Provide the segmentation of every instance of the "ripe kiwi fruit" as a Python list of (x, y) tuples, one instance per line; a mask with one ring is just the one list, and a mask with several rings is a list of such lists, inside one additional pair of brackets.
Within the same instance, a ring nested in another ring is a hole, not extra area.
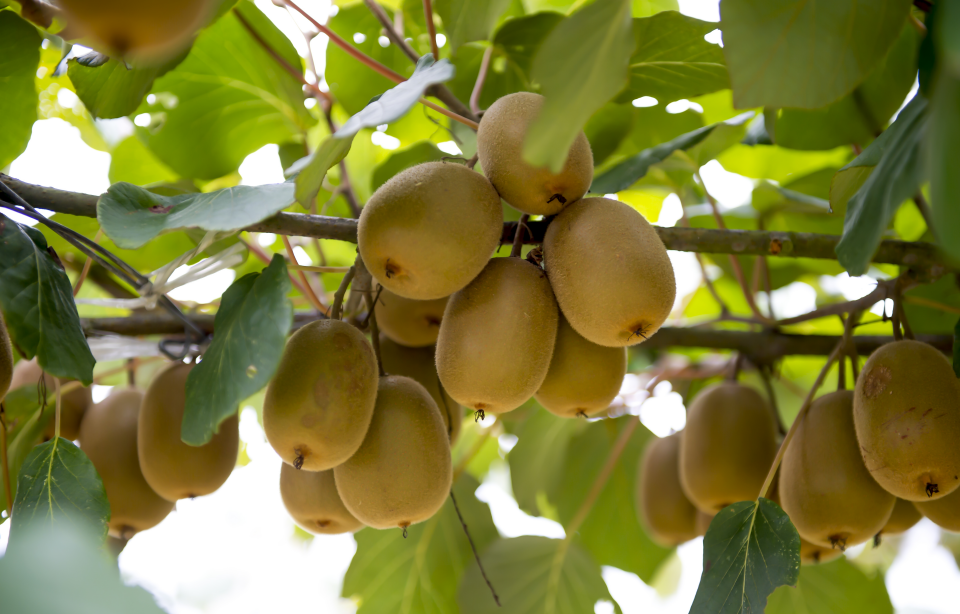
[(679, 458), (680, 434), (674, 434), (667, 437), (655, 439), (648, 443), (641, 459), (638, 472), (640, 476), (637, 505), (643, 522), (652, 538), (663, 546), (674, 546), (694, 538), (698, 535), (698, 511), (686, 497), (680, 486), (678, 466)]
[(275, 375), (268, 385), (263, 406), (263, 425), (267, 440), (284, 461), (298, 468), (314, 471), (330, 469), (346, 460), (355, 453), (362, 443), (373, 413), (377, 390), (378, 368), (372, 346), (358, 329), (343, 321), (329, 319), (312, 322), (290, 336)]
[(280, 484), (280, 491), (284, 506), (297, 525), (306, 531), (317, 534), (337, 534), (356, 531), (363, 527), (362, 523), (352, 516), (341, 500), (336, 488), (333, 470), (317, 471), (301, 471), (286, 463), (281, 463)]
[(395, 294), (409, 299), (430, 300), (446, 297), (467, 285), (484, 267), (499, 242), (502, 232), (503, 214), (499, 196), (486, 177), (459, 163), (428, 162), (402, 171), (378, 188), (363, 209), (359, 219), (358, 234), (359, 251), (368, 270), (379, 283)]
[(408, 299), (397, 295), (384, 288), (380, 293), (375, 309), (377, 323), (380, 332), (393, 341), (403, 346), (414, 347), (432, 346), (436, 343), (445, 307), (448, 301), (448, 297), (424, 301)]
[(627, 350), (622, 347), (604, 347), (588, 341), (573, 329), (561, 314), (559, 318), (557, 337), (547, 376), (534, 396), (539, 403), (550, 412), (562, 417), (587, 416), (606, 409), (619, 392), (626, 372), (627, 364)]
[(436, 349), (436, 363), (441, 382), (449, 394), (461, 404), (473, 410), (498, 414), (513, 410), (529, 399), (540, 387), (547, 375), (557, 334), (558, 309), (549, 281), (541, 268), (521, 258), (493, 258), (474, 281), (451, 297), (446, 309)]
[(583, 131), (579, 132), (570, 148), (563, 169), (558, 173), (553, 173), (547, 168), (534, 167), (523, 159), (522, 152), (527, 130), (539, 114), (544, 102), (543, 96), (527, 92), (518, 92), (500, 98), (484, 112), (477, 133), (477, 143), (479, 159), (483, 171), (505, 201), (519, 210), (532, 215), (555, 215), (566, 205), (580, 199), (588, 190), (593, 178), (593, 157), (589, 143)]
[(854, 419), (862, 457), (875, 480), (887, 491), (900, 498), (920, 502), (944, 497), (960, 486), (960, 391), (960, 385), (949, 361), (938, 351), (929, 345), (911, 340), (902, 340), (883, 345), (869, 357), (857, 382), (854, 401)]
[[(806, 564), (815, 564), (828, 562), (838, 558), (844, 553), (841, 549), (830, 546), (826, 547), (811, 543), (799, 534), (800, 542), (800, 555), (801, 563)], [(779, 481), (781, 476), (782, 464), (776, 474), (768, 492), (767, 497), (782, 508), (779, 492)]]
[(14, 365), (14, 360), (11, 341), (3, 319), (2, 313), (0, 313), (0, 399), (2, 399), (10, 388)]
[(960, 488), (945, 496), (932, 501), (914, 502), (913, 504), (920, 513), (942, 528), (952, 532), (960, 532)]
[(180, 440), (186, 395), (186, 380), (193, 367), (176, 361), (158, 372), (145, 393), (139, 413), (137, 444), (140, 467), (147, 482), (160, 496), (170, 501), (213, 493), (227, 480), (236, 464), (239, 446), (238, 419), (235, 414), (220, 424), (219, 430), (208, 443), (201, 446), (191, 446)]
[(449, 435), (451, 445), (457, 440), (462, 426), (462, 408), (442, 387), (437, 372), (435, 360), (435, 347), (413, 348), (403, 346), (381, 335), (380, 340), (381, 359), (385, 373), (408, 377), (420, 383), (430, 394), (436, 403), (444, 423), (445, 430)]
[(84, 415), (78, 439), (82, 450), (90, 459), (103, 481), (111, 511), (109, 526), (110, 532), (119, 537), (130, 537), (134, 533), (148, 529), (158, 524), (174, 509), (174, 503), (163, 498), (152, 489), (141, 472), (138, 451), (138, 420), (144, 393), (132, 388), (114, 390), (104, 401), (90, 407)]
[(107, 53), (136, 56), (161, 54), (166, 55), (183, 47), (209, 14), (214, 4), (211, 0), (145, 0), (132, 2), (128, 0), (58, 0), (58, 5), (66, 11), (71, 33), (89, 36), (94, 44)]
[(822, 546), (844, 548), (862, 543), (878, 534), (890, 518), (896, 499), (877, 483), (866, 468), (860, 455), (853, 420), (853, 391), (840, 390), (819, 397), (812, 404), (796, 430), (784, 453), (780, 470), (779, 491), (781, 505), (790, 517), (798, 532), (809, 542)]
[(895, 535), (904, 533), (915, 525), (922, 517), (922, 515), (914, 503), (901, 499), (897, 498), (891, 516), (880, 532), (881, 535)]
[(430, 518), (443, 506), (452, 484), (452, 465), (449, 441), (440, 413), (433, 399), (423, 386), (409, 378), (401, 376), (386, 376), (380, 378), (373, 418), (362, 445), (353, 456), (333, 470), (338, 491), (344, 504), (354, 517), (368, 526), (381, 529), (397, 527), (404, 528)]
[(674, 271), (665, 248), (656, 231), (637, 211), (624, 203), (604, 198), (585, 198), (566, 207), (548, 226), (543, 245), (544, 264), (561, 310), (573, 328), (590, 342), (612, 347), (636, 345), (654, 334), (671, 312), (676, 294)]
[(708, 387), (701, 391), (689, 406), (686, 425), (680, 434), (680, 479), (685, 495), (702, 511), (714, 514), (733, 502), (756, 499), (776, 454), (776, 430), (772, 410), (764, 399), (753, 389), (731, 381), (726, 381)]
[(698, 510), (697, 509), (696, 526), (696, 536), (705, 536), (716, 514), (714, 513), (708, 513)]
[[(71, 441), (76, 439), (79, 434), (82, 420), (85, 412), (92, 404), (92, 393), (88, 387), (79, 387), (61, 395), (61, 407), (60, 436)], [(36, 359), (28, 360), (21, 360), (14, 367), (9, 387), (11, 390), (29, 385), (36, 386), (42, 373), (47, 392), (50, 399), (54, 398), (52, 394), (55, 389), (54, 377), (47, 373), (43, 373)], [(55, 431), (55, 420), (51, 419), (44, 430), (43, 437), (48, 440), (54, 437)], [(61, 377), (61, 386), (75, 380)], [(55, 407), (51, 402), (48, 406), (46, 411), (55, 411)]]

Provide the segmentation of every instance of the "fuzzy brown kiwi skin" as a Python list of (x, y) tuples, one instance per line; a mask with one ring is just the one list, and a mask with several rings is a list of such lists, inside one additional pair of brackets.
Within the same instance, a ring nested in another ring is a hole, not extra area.
[(0, 399), (3, 399), (10, 387), (13, 373), (14, 363), (14, 359), (12, 349), (12, 344), (1, 312), (0, 314)]
[(501, 197), (518, 210), (533, 215), (553, 215), (560, 212), (565, 206), (581, 198), (589, 189), (593, 176), (593, 155), (588, 141), (583, 131), (578, 134), (570, 148), (564, 165), (560, 173), (553, 173), (547, 168), (537, 168), (524, 161), (522, 151), (527, 131), (540, 112), (544, 99), (542, 95), (526, 92), (518, 92), (500, 98), (486, 110), (480, 122), (477, 134), (478, 157), (483, 171), (496, 188)]
[(415, 348), (431, 346), (436, 343), (444, 310), (448, 301), (448, 297), (426, 301), (418, 301), (401, 297), (383, 288), (375, 307), (378, 329), (387, 337), (398, 344)]
[(701, 514), (685, 496), (680, 485), (678, 468), (680, 439), (679, 433), (663, 438), (655, 439), (648, 444), (641, 460), (638, 474), (641, 476), (637, 493), (637, 509), (644, 524), (655, 541), (665, 546), (674, 546), (697, 537), (699, 524), (698, 514)]
[(932, 346), (912, 340), (901, 340), (881, 346), (869, 358), (856, 385), (854, 403), (854, 419), (862, 457), (874, 478), (883, 488), (897, 497), (916, 502), (931, 501), (948, 495), (960, 486), (960, 423), (960, 384), (949, 361)]
[(306, 531), (316, 534), (338, 534), (357, 531), (363, 527), (362, 523), (352, 516), (343, 504), (337, 491), (332, 470), (314, 472), (299, 470), (288, 464), (282, 462), (280, 477), (280, 492), (285, 508), (297, 525)]
[[(71, 441), (76, 439), (79, 434), (82, 420), (85, 412), (92, 404), (92, 393), (88, 387), (80, 387), (62, 395), (61, 402), (61, 415), (60, 436)], [(42, 371), (35, 357), (31, 360), (21, 360), (14, 367), (10, 385), (10, 390), (26, 386), (36, 386), (40, 378)], [(55, 420), (50, 419), (44, 430), (43, 437), (47, 440), (53, 438), (55, 431)], [(48, 394), (54, 391), (55, 383), (52, 375), (45, 372), (43, 376)], [(63, 378), (61, 382), (61, 386), (74, 380)]]
[(913, 502), (916, 510), (942, 528), (952, 532), (960, 532), (960, 488), (945, 496), (931, 501)]

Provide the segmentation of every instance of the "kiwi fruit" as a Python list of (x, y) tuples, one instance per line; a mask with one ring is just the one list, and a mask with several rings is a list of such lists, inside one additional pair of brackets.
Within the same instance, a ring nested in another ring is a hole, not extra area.
[(436, 349), (437, 369), (443, 386), (454, 399), (469, 409), (497, 414), (513, 410), (529, 399), (540, 387), (547, 375), (557, 335), (558, 309), (549, 281), (540, 267), (518, 258), (494, 258), (468, 286), (451, 297), (446, 309)]
[(585, 198), (566, 207), (548, 226), (543, 245), (544, 264), (561, 310), (573, 328), (585, 338), (598, 345), (613, 347), (635, 345), (655, 334), (671, 311), (677, 294), (673, 268), (665, 248), (656, 231), (637, 211), (624, 203), (604, 198)]
[(680, 434), (680, 480), (685, 494), (696, 507), (705, 512), (715, 513), (731, 503), (757, 498), (776, 453), (776, 429), (772, 410), (764, 399), (752, 388), (730, 381), (726, 381), (704, 388), (689, 406), (686, 425)]
[(177, 362), (167, 366), (157, 373), (144, 395), (139, 414), (137, 444), (140, 467), (147, 482), (155, 492), (169, 501), (200, 496), (214, 492), (227, 480), (236, 464), (239, 447), (238, 418), (235, 414), (221, 423), (218, 431), (207, 444), (192, 447), (180, 440), (186, 395), (186, 380), (193, 366)]
[(865, 466), (859, 451), (853, 420), (853, 391), (840, 390), (819, 397), (812, 404), (796, 430), (784, 453), (780, 470), (779, 493), (782, 508), (786, 511), (800, 535), (813, 544), (841, 549), (862, 543), (878, 534), (890, 518), (896, 499), (877, 484)]
[(843, 555), (842, 549), (825, 546), (815, 544), (806, 540), (800, 535), (800, 559), (802, 564), (818, 564), (832, 561)]
[(410, 347), (422, 347), (435, 345), (444, 311), (449, 297), (423, 301), (409, 299), (396, 295), (383, 287), (375, 307), (375, 312), (379, 331), (397, 344)]
[(605, 410), (620, 391), (627, 367), (627, 350), (622, 347), (604, 347), (588, 341), (573, 329), (561, 314), (558, 321), (558, 332), (550, 365), (545, 379), (534, 396), (539, 403), (550, 412), (562, 417), (587, 416)]
[(354, 455), (333, 470), (337, 489), (344, 504), (353, 516), (366, 525), (380, 529), (397, 527), (404, 528), (430, 518), (443, 506), (452, 484), (452, 465), (449, 441), (440, 413), (433, 399), (423, 386), (412, 379), (401, 376), (380, 377), (373, 418), (363, 443)]
[(641, 459), (638, 471), (640, 478), (637, 506), (644, 525), (653, 539), (664, 546), (674, 546), (692, 539), (698, 535), (698, 511), (686, 497), (680, 486), (678, 466), (679, 459), (680, 437), (678, 433), (667, 437), (655, 439), (648, 443)]
[(377, 392), (378, 365), (371, 344), (358, 329), (343, 321), (327, 319), (313, 322), (299, 329), (288, 341), (276, 373), (267, 388), (263, 408), (263, 426), (267, 440), (284, 461), (300, 469), (319, 471), (334, 468), (355, 453), (361, 444), (372, 416)]
[[(79, 387), (61, 395), (61, 405), (60, 436), (71, 441), (77, 439), (84, 414), (92, 404), (92, 393), (88, 387)], [(14, 367), (9, 387), (11, 390), (29, 385), (36, 386), (42, 374), (49, 397), (52, 401), (55, 387), (54, 378), (48, 373), (44, 373), (38, 363), (36, 358), (29, 360), (21, 360)], [(43, 436), (47, 441), (55, 436), (55, 420), (51, 419), (45, 428)], [(61, 377), (61, 386), (75, 380)], [(51, 412), (56, 410), (51, 401), (47, 408)]]
[(696, 526), (696, 536), (705, 536), (716, 514), (714, 513), (708, 513), (698, 510), (697, 509)]
[(2, 399), (10, 388), (14, 365), (14, 360), (11, 341), (3, 319), (2, 313), (0, 313), (0, 399)]
[(924, 516), (942, 528), (952, 532), (960, 532), (960, 488), (947, 495), (931, 501), (915, 502), (913, 504), (918, 511)]
[(862, 457), (873, 478), (886, 490), (897, 497), (917, 502), (932, 500), (948, 495), (960, 486), (960, 390), (960, 384), (948, 359), (930, 345), (912, 340), (902, 340), (883, 345), (869, 357), (856, 384), (854, 403), (854, 419)]
[(57, 4), (66, 12), (71, 34), (81, 34), (90, 38), (92, 43), (103, 51), (124, 56), (138, 56), (166, 55), (182, 48), (210, 14), (215, 3), (211, 0), (149, 0), (132, 2), (128, 0), (58, 0)]
[(477, 134), (477, 149), (482, 169), (503, 199), (522, 212), (534, 215), (555, 215), (566, 205), (579, 199), (589, 190), (593, 177), (593, 157), (589, 143), (583, 131), (579, 132), (569, 150), (564, 166), (558, 174), (547, 168), (534, 167), (523, 159), (522, 151), (528, 129), (539, 114), (544, 102), (544, 96), (527, 92), (519, 92), (502, 97), (486, 110), (480, 122)]
[(146, 530), (160, 523), (174, 508), (174, 503), (163, 498), (152, 489), (141, 472), (138, 451), (138, 423), (140, 410), (144, 395), (141, 391), (131, 388), (114, 390), (105, 400), (90, 407), (84, 415), (79, 435), (80, 447), (91, 461), (102, 479), (111, 511), (109, 529), (116, 537), (127, 538), (138, 532)]
[(462, 408), (443, 388), (440, 382), (435, 363), (435, 351), (434, 347), (412, 348), (403, 346), (381, 335), (380, 340), (380, 350), (383, 367), (386, 373), (408, 377), (420, 383), (430, 394), (436, 403), (444, 423), (444, 427), (449, 436), (451, 445), (457, 440), (462, 426)]
[(356, 531), (363, 527), (362, 523), (352, 516), (341, 500), (336, 488), (333, 470), (317, 471), (300, 471), (286, 463), (281, 463), (280, 484), (280, 492), (284, 506), (297, 525), (306, 531), (316, 534), (337, 534)]
[(915, 504), (906, 500), (897, 498), (891, 516), (880, 532), (881, 535), (895, 535), (904, 533), (915, 525), (922, 517)]
[(430, 300), (443, 298), (461, 289), (479, 274), (498, 245), (502, 234), (503, 211), (497, 192), (485, 177), (462, 164), (430, 161), (402, 171), (378, 188), (361, 212), (358, 229), (358, 246), (365, 266), (380, 284), (395, 294), (409, 299)]

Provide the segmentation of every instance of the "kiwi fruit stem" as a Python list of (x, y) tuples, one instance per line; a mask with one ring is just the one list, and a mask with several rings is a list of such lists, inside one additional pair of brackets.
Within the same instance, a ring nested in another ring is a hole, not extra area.
[(377, 299), (372, 297), (367, 292), (365, 299), (368, 309), (368, 318), (374, 352), (376, 359), (380, 378), (386, 376), (383, 366), (379, 337), (379, 332), (376, 320), (374, 307)]
[(348, 286), (356, 275), (356, 264), (348, 270), (343, 279), (335, 294), (333, 303), (331, 309), (331, 317), (335, 319), (341, 319), (342, 315), (342, 309), (344, 297)]
[(517, 224), (510, 256), (513, 257), (521, 257), (523, 243), (524, 233), (528, 230), (527, 225), (530, 215), (525, 213), (521, 217)]

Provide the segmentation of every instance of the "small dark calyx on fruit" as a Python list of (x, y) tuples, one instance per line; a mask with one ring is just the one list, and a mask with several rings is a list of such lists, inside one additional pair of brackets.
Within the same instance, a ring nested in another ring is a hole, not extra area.
[(441, 324), (441, 320), (438, 318), (430, 316), (428, 316), (427, 319), (428, 326), (433, 327), (439, 327)]
[(820, 561), (821, 555), (820, 551), (815, 551), (812, 556), (814, 562), (819, 563)]
[(641, 325), (635, 329), (631, 331), (630, 337), (628, 337), (628, 341), (632, 339), (635, 335), (643, 338), (645, 340), (649, 338), (645, 335), (646, 327)]
[(330, 521), (328, 520), (320, 520), (316, 521), (317, 526), (321, 528), (325, 528), (330, 525)]
[(396, 275), (400, 272), (400, 267), (393, 263), (392, 264), (388, 257), (385, 264), (385, 276), (389, 279)]
[(547, 203), (549, 203), (555, 200), (557, 200), (562, 203), (560, 204), (565, 204), (567, 203), (567, 199), (560, 194), (558, 193), (553, 195), (548, 199)]
[(582, 410), (578, 410), (576, 413), (576, 417), (587, 419), (587, 414)]
[(877, 533), (874, 537), (873, 541), (874, 545), (875, 548), (880, 546), (882, 540), (881, 533)]
[(485, 413), (484, 409), (480, 408), (481, 409), (476, 409), (475, 414), (475, 422), (477, 422), (481, 421), (485, 419)]
[(829, 537), (832, 547), (835, 549), (839, 548), (841, 552), (844, 552), (845, 550), (847, 538), (839, 535), (835, 535)]
[(938, 484), (932, 483), (927, 483), (925, 489), (927, 496), (931, 497), (935, 494), (939, 493), (939, 489)]
[(305, 459), (300, 450), (296, 448), (295, 452), (296, 456), (293, 465), (297, 470), (301, 470), (303, 466)]
[(405, 540), (408, 536), (408, 530), (409, 524), (405, 523), (400, 525), (402, 529), (402, 535)]

